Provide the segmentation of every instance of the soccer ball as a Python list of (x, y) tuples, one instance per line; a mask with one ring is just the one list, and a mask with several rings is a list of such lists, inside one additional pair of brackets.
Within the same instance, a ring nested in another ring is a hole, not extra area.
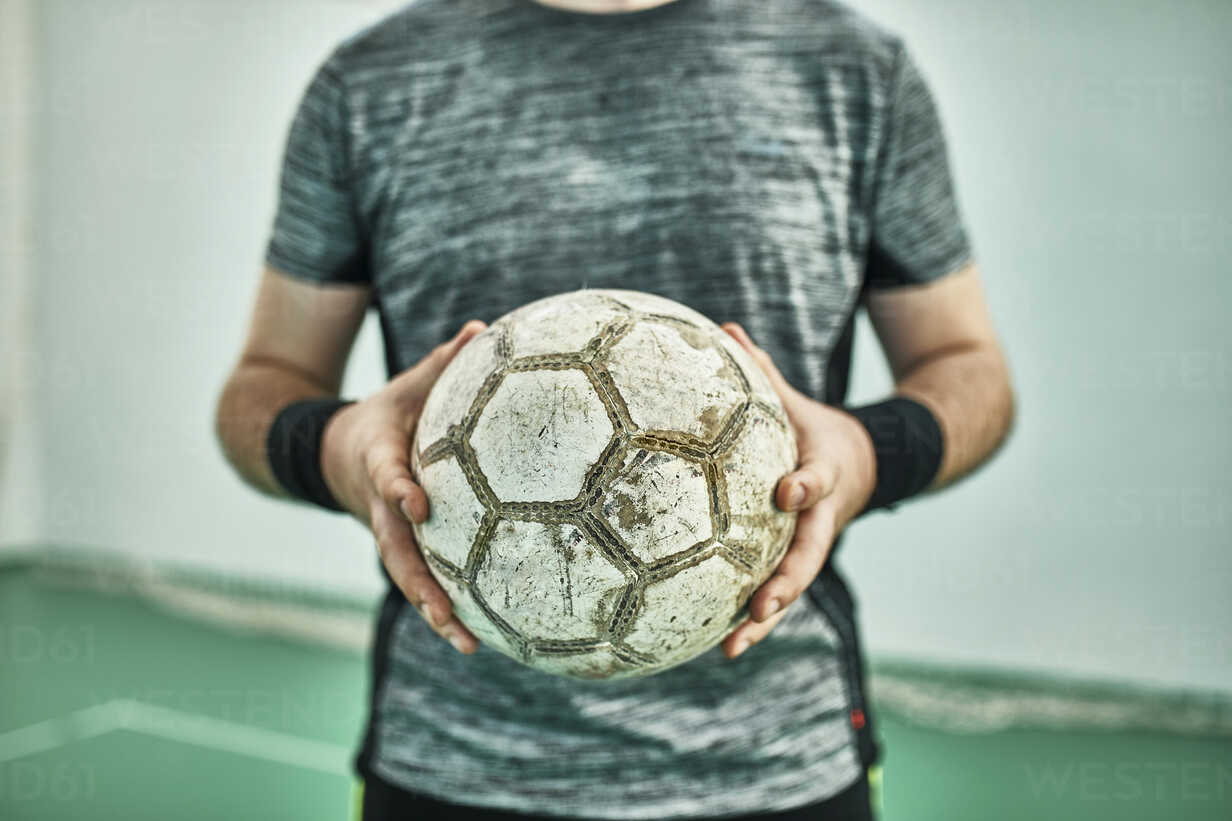
[(426, 400), (410, 449), (411, 472), (430, 500), (430, 516), (413, 530), (431, 572), (450, 597), (459, 618), (483, 643), (537, 670), (573, 678), (602, 679), (644, 676), (683, 663), (716, 645), (748, 616), (748, 599), (779, 563), (794, 531), (795, 515), (778, 510), (773, 499), (778, 480), (796, 467), (797, 447), (783, 407), (763, 372), (740, 346), (705, 316), (669, 299), (630, 290), (588, 289), (540, 299), (505, 315), (467, 343), (441, 375)]

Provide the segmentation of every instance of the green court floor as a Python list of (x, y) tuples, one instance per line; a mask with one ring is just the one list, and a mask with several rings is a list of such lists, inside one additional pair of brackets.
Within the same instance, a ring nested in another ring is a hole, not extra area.
[[(351, 801), (350, 757), (358, 737), (367, 692), (363, 654), (233, 629), (175, 614), (137, 597), (46, 585), (26, 569), (0, 571), (0, 820), (15, 821), (42, 819), (262, 819), (347, 819)], [(885, 749), (882, 818), (892, 821), (1061, 821), (1067, 819), (1226, 821), (1232, 818), (1232, 739), (1145, 732), (1014, 730), (960, 735), (931, 729), (884, 708), (877, 711)]]

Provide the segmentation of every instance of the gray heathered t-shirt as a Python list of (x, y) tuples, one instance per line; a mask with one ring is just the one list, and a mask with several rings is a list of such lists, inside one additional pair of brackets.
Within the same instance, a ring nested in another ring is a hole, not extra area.
[[(290, 130), (268, 264), (303, 281), (369, 285), (382, 322), (389, 373), (405, 370), (472, 316), (490, 321), (531, 300), (583, 287), (640, 289), (681, 301), (716, 321), (740, 321), (800, 390), (832, 405), (844, 401), (850, 360), (852, 319), (864, 290), (925, 282), (956, 271), (971, 257), (953, 193), (942, 130), (929, 90), (900, 39), (832, 0), (680, 0), (643, 12), (603, 15), (559, 11), (525, 0), (421, 0), (342, 42), (312, 78)], [(357, 765), (360, 772), (445, 801), (532, 813), (614, 819), (668, 819), (783, 810), (826, 798), (849, 786), (877, 755), (863, 683), (853, 604), (831, 561), (770, 636), (734, 661), (715, 648), (680, 666), (643, 679), (586, 682), (548, 676), (484, 647), (469, 658), (455, 653), (391, 587), (377, 624), (370, 723)]]

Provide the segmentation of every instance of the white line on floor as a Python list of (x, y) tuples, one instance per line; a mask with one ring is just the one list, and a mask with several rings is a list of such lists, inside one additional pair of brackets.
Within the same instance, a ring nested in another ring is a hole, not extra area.
[(25, 727), (0, 734), (0, 763), (23, 758), (120, 730), (140, 733), (173, 741), (347, 777), (351, 774), (349, 763), (350, 750), (345, 747), (215, 718), (192, 714), (127, 699), (117, 699)]

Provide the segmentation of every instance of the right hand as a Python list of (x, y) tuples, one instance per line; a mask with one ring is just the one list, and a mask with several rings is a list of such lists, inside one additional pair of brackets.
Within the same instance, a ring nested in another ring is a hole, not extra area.
[(479, 641), (453, 613), (449, 597), (433, 577), (415, 541), (410, 522), (421, 523), (429, 517), (428, 500), (422, 488), (411, 477), (408, 460), (412, 436), (431, 387), (460, 349), (488, 326), (480, 320), (471, 320), (450, 340), (439, 345), (413, 367), (399, 374), (377, 393), (334, 414), (323, 432), (321, 458), (324, 480), (340, 504), (372, 530), (381, 560), (394, 582), (435, 632), (450, 642), (458, 651), (469, 655), (477, 650)]

